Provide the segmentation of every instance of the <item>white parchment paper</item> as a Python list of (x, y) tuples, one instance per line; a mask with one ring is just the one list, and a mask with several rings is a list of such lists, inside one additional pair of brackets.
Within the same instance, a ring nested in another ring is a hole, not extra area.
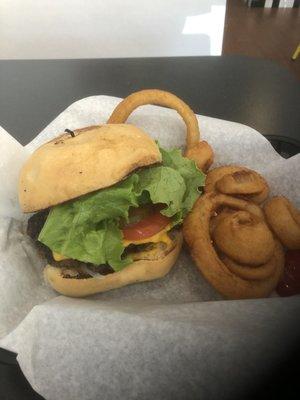
[[(44, 262), (37, 254), (33, 242), (25, 234), (26, 219), (19, 209), (17, 198), (17, 185), (19, 170), (30, 153), (41, 144), (62, 132), (65, 128), (74, 129), (93, 124), (105, 123), (120, 99), (104, 96), (95, 96), (78, 101), (70, 106), (51, 123), (25, 148), (0, 127), (1, 158), (0, 163), (0, 292), (0, 346), (18, 353), (18, 361), (25, 375), (34, 388), (47, 399), (161, 399), (230, 398), (237, 393), (245, 392), (291, 349), (297, 337), (300, 306), (299, 297), (238, 301), (224, 301), (202, 277), (196, 269), (185, 249), (171, 272), (162, 280), (134, 285), (83, 299), (71, 299), (59, 296), (43, 282), (42, 273)], [(284, 194), (300, 207), (300, 154), (287, 160), (278, 155), (266, 139), (253, 129), (240, 124), (199, 116), (202, 138), (208, 140), (215, 150), (215, 166), (236, 163), (252, 168), (263, 174), (271, 186), (271, 194)], [(185, 146), (185, 125), (174, 111), (154, 106), (144, 106), (130, 116), (129, 122), (142, 128), (166, 147)]]

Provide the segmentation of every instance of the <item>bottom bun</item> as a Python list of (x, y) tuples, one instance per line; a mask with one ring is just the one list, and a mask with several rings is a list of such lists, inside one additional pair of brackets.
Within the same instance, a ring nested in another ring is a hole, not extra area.
[(67, 278), (63, 277), (62, 271), (60, 268), (54, 267), (48, 264), (45, 268), (44, 273), (45, 278), (56, 291), (66, 296), (75, 297), (83, 297), (101, 292), (107, 291), (140, 282), (153, 280), (164, 277), (170, 270), (178, 258), (182, 245), (182, 236), (181, 231), (176, 238), (176, 244), (174, 248), (162, 258), (157, 260), (139, 260), (134, 262), (118, 272), (116, 272), (103, 276), (81, 279)]

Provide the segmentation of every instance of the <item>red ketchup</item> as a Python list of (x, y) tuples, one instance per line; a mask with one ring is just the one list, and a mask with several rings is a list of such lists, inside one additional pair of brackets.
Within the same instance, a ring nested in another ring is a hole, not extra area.
[(286, 252), (285, 259), (285, 267), (283, 276), (281, 280), (278, 285), (276, 290), (279, 295), (283, 297), (290, 296), (297, 294), (300, 294), (300, 250), (290, 250)]

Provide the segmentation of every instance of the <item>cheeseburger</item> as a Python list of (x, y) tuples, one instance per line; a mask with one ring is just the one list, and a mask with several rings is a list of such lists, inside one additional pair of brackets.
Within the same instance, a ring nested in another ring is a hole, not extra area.
[(167, 274), (176, 261), (182, 245), (182, 237), (180, 227), (184, 217), (191, 209), (204, 183), (204, 176), (192, 160), (183, 157), (178, 149), (162, 150), (155, 141), (137, 127), (127, 124), (108, 124), (66, 132), (38, 148), (29, 158), (21, 171), (19, 185), (19, 200), (22, 210), (26, 213), (34, 213), (28, 220), (27, 232), (36, 242), (38, 248), (47, 261), (44, 273), (46, 279), (57, 292), (68, 296), (81, 297), (139, 282), (160, 278)]

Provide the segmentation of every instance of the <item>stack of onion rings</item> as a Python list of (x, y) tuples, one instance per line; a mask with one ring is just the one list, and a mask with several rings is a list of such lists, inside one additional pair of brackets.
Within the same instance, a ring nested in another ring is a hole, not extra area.
[[(282, 275), (284, 266), (284, 249), (300, 249), (300, 212), (284, 197), (278, 196), (266, 201), (269, 193), (269, 186), (263, 177), (256, 172), (243, 167), (229, 165), (216, 168), (209, 172), (206, 179), (205, 194), (196, 203), (192, 211), (185, 220), (183, 229), (184, 237), (191, 250), (192, 256), (203, 275), (218, 291), (226, 297), (231, 299), (265, 297), (275, 289)], [(262, 210), (262, 203), (265, 203)]]
[(154, 89), (148, 89), (133, 93), (120, 102), (111, 115), (107, 122), (108, 124), (125, 123), (131, 113), (137, 108), (142, 105), (150, 104), (164, 106), (176, 110), (183, 119), (187, 128), (185, 156), (195, 161), (198, 168), (204, 171), (207, 171), (213, 161), (213, 151), (209, 144), (204, 141), (200, 141), (200, 132), (196, 116), (189, 106), (179, 98), (173, 94), (165, 91)]
[(197, 266), (207, 280), (225, 297), (230, 299), (257, 298), (268, 296), (276, 287), (283, 271), (284, 263), (284, 253), (281, 244), (275, 240), (264, 219), (264, 215), (260, 207), (252, 202), (226, 195), (213, 192), (200, 197), (195, 204), (193, 209), (184, 221), (183, 228), (184, 237), (191, 251), (192, 256)]

